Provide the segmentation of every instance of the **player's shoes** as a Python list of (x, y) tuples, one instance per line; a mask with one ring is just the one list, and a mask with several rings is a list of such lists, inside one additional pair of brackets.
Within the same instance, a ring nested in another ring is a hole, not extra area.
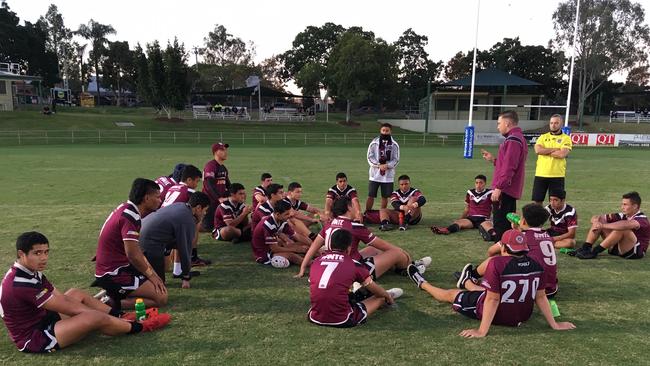
[[(155, 317), (159, 315), (158, 308), (152, 307), (146, 309), (146, 318)], [(126, 312), (121, 315), (120, 318), (129, 321), (135, 321), (136, 319), (136, 313), (134, 312)]]
[(197, 256), (198, 257), (192, 258), (191, 266), (192, 265), (193, 267), (197, 267), (206, 266), (212, 264), (212, 261), (207, 259), (201, 258)]
[(457, 271), (453, 273), (453, 277), (454, 277), (456, 281), (461, 277), (461, 272), (459, 271)]
[(399, 231), (406, 231), (408, 228), (408, 224), (405, 223), (399, 226)]
[(409, 278), (416, 284), (418, 288), (421, 288), (422, 284), (426, 282), (426, 281), (416, 266), (412, 264), (408, 266), (407, 271)]
[(394, 227), (390, 224), (382, 224), (379, 226), (379, 230), (382, 231), (390, 231), (394, 230)]
[(467, 263), (463, 268), (460, 273), (460, 276), (457, 282), (456, 287), (459, 289), (466, 289), (465, 285), (466, 281), (471, 280), (473, 280), (471, 276), (471, 274), (473, 267), (471, 263)]
[(484, 241), (490, 242), (493, 241), (493, 238), (488, 231), (483, 228), (483, 226), (479, 225), (478, 228), (478, 230)]
[[(196, 277), (201, 275), (201, 272), (199, 271), (190, 271), (189, 274), (191, 278)], [(182, 279), (183, 277), (184, 276), (180, 275), (173, 274), (173, 278), (178, 279)]]
[(596, 259), (598, 255), (598, 254), (591, 250), (583, 250), (576, 253), (576, 257), (580, 259)]
[(427, 268), (431, 265), (432, 261), (432, 259), (430, 256), (426, 256), (414, 261), (413, 264), (416, 266), (423, 266), (426, 268)]
[(386, 291), (391, 295), (391, 296), (394, 300), (402, 296), (404, 292), (403, 291), (401, 288), (392, 288)]
[(443, 235), (447, 235), (450, 234), (449, 230), (445, 227), (443, 227), (431, 226), (431, 231), (435, 234)]
[(171, 316), (166, 313), (158, 313), (157, 315), (149, 317), (143, 321), (141, 321), (143, 328), (142, 332), (149, 332), (165, 327), (171, 320)]

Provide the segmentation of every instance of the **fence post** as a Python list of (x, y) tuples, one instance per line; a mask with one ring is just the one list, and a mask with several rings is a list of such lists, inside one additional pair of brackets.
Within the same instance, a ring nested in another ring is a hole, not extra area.
[(426, 143), (426, 134), (423, 134), (423, 143), (422, 141), (423, 147)]
[(98, 144), (101, 144), (101, 130), (98, 129)]
[(364, 131), (363, 136), (363, 140), (366, 141), (366, 134)]
[(18, 130), (17, 134), (18, 140), (18, 144), (21, 145), (21, 141), (20, 130)]
[(304, 137), (304, 144), (307, 145), (307, 135), (305, 132)]
[(345, 132), (343, 138), (344, 136), (344, 144), (348, 143), (347, 142), (347, 135)]
[(125, 130), (124, 132), (125, 144), (129, 144), (128, 143), (127, 131)]
[(74, 144), (74, 130), (72, 130), (71, 133), (71, 143)]
[(176, 132), (174, 132), (173, 137), (173, 143), (176, 144)]
[(223, 142), (223, 132), (220, 132), (220, 142)]
[(287, 143), (287, 135), (288, 134), (284, 133), (284, 145), (288, 144)]
[(266, 143), (266, 135), (267, 134), (263, 133), (263, 145), (267, 144)]
[(152, 144), (152, 133), (153, 132), (149, 131), (149, 143)]
[(324, 143), (327, 144), (327, 133), (325, 133), (324, 136)]
[(403, 135), (403, 144), (406, 145), (406, 135)]
[(49, 144), (49, 139), (47, 130), (46, 129), (45, 134), (46, 144)]
[(246, 144), (245, 143), (245, 135), (243, 131), (242, 133), (242, 145)]

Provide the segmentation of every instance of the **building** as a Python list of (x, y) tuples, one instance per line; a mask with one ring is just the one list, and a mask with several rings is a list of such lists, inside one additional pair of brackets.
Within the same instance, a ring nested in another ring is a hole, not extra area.
[(38, 81), (40, 90), (40, 84), (41, 78), (37, 76), (21, 75), (18, 69), (11, 64), (0, 64), (0, 111), (12, 111), (17, 108), (20, 104), (39, 104), (39, 97), (32, 82)]

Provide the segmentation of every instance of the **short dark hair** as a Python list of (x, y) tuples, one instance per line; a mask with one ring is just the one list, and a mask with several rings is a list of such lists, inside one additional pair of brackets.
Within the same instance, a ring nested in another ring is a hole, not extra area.
[(387, 127), (392, 130), (393, 126), (389, 123), (382, 123), (380, 127), (380, 128)]
[(174, 168), (172, 174), (169, 176), (177, 182), (181, 181), (181, 175), (183, 170), (186, 166), (188, 164), (182, 163), (178, 163)]
[(160, 188), (157, 183), (151, 180), (143, 178), (136, 178), (132, 184), (131, 190), (129, 194), (129, 200), (136, 205), (141, 204), (146, 196), (155, 192), (159, 192)]
[(551, 190), (549, 193), (549, 198), (552, 197), (556, 197), (560, 199), (560, 200), (564, 200), (566, 197), (566, 191), (562, 189), (554, 189), (556, 190)]
[(341, 172), (340, 172), (336, 174), (336, 180), (343, 178), (345, 178), (347, 181), (347, 177), (345, 173)]
[(262, 173), (261, 176), (260, 180), (263, 181), (267, 179), (272, 178), (272, 175), (269, 173)]
[(34, 231), (29, 231), (31, 232), (26, 232), (17, 237), (16, 244), (16, 250), (21, 251), (26, 254), (32, 249), (34, 245), (41, 244), (48, 244), (49, 247), (49, 242), (47, 238), (42, 234), (38, 232)]
[(528, 226), (537, 228), (542, 227), (549, 217), (549, 213), (543, 206), (536, 203), (531, 203), (526, 205), (522, 209), (522, 213), (525, 220)]
[(230, 188), (229, 191), (232, 194), (236, 193), (242, 190), (245, 190), (245, 187), (240, 183), (232, 183)]
[(338, 229), (334, 229), (330, 236), (330, 248), (335, 250), (346, 251), (350, 245), (352, 241), (352, 234), (348, 230), (340, 228), (336, 228)]
[(192, 165), (187, 165), (183, 170), (181, 176), (181, 182), (183, 182), (189, 179), (194, 179), (203, 177), (202, 176), (202, 172), (196, 166)]
[(405, 180), (409, 180), (410, 182), (410, 178), (409, 176), (404, 174), (404, 175), (399, 176), (398, 181)]
[(287, 190), (289, 191), (293, 191), (298, 188), (302, 188), (301, 184), (297, 182), (292, 182), (288, 185)]
[(487, 179), (485, 175), (481, 174), (478, 175), (474, 177), (476, 178), (474, 178), (475, 180), (478, 179), (483, 180), (485, 183), (487, 180)]
[(280, 189), (283, 189), (283, 185), (272, 183), (266, 189), (266, 195), (269, 199), (270, 198), (272, 194), (277, 194)]
[(278, 200), (280, 201), (276, 202), (273, 208), (274, 210), (274, 212), (281, 214), (291, 209), (292, 207), (290, 203), (284, 200)]
[(517, 125), (519, 121), (519, 118), (517, 112), (513, 110), (508, 110), (499, 114), (499, 118), (506, 119), (510, 120), (513, 124)]
[(332, 212), (335, 216), (339, 216), (345, 214), (348, 210), (348, 209), (351, 205), (351, 200), (347, 197), (341, 197), (333, 203), (332, 208)]
[(188, 202), (189, 206), (193, 208), (198, 206), (203, 207), (207, 207), (210, 205), (210, 201), (208, 196), (204, 193), (199, 191), (197, 191), (191, 194)]
[(624, 194), (622, 197), (624, 199), (628, 199), (633, 203), (639, 206), (640, 206), (642, 201), (640, 196), (638, 192), (635, 191)]

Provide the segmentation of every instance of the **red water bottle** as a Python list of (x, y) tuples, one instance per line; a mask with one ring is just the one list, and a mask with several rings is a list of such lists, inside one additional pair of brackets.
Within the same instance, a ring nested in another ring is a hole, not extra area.
[(399, 212), (399, 224), (401, 227), (404, 223), (404, 214), (403, 212)]

